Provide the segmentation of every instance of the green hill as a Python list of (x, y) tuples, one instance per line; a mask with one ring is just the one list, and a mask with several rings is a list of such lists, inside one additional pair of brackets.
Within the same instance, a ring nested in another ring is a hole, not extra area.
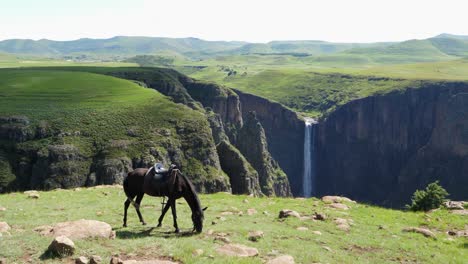
[[(166, 214), (162, 227), (156, 228), (157, 217), (161, 214), (160, 198), (144, 196), (141, 211), (149, 225), (141, 226), (133, 207), (128, 210), (128, 228), (122, 228), (123, 203), (125, 199), (122, 189), (111, 187), (70, 190), (58, 190), (47, 192), (39, 192), (40, 199), (31, 199), (22, 193), (0, 194), (0, 205), (6, 209), (0, 212), (0, 218), (12, 227), (0, 240), (0, 258), (6, 258), (6, 263), (74, 263), (74, 259), (83, 256), (100, 255), (103, 263), (108, 263), (111, 257), (117, 255), (121, 258), (141, 260), (162, 259), (177, 261), (181, 263), (263, 263), (278, 256), (287, 254), (293, 256), (296, 263), (464, 263), (468, 257), (468, 238), (447, 235), (447, 231), (466, 230), (466, 216), (454, 214), (444, 209), (426, 213), (415, 213), (380, 208), (364, 204), (347, 203), (349, 210), (335, 209), (315, 198), (305, 199), (279, 198), (258, 198), (222, 193), (200, 196), (202, 206), (208, 206), (205, 216), (204, 229), (200, 235), (191, 235), (192, 225), (189, 208), (182, 198), (177, 204), (178, 223), (181, 230), (180, 236), (173, 233), (171, 213)], [(61, 222), (78, 220), (83, 218), (102, 221), (110, 224), (116, 233), (116, 239), (95, 238), (91, 239), (73, 239), (76, 247), (75, 254), (64, 258), (51, 258), (44, 254), (53, 238), (41, 235), (33, 230), (39, 226), (55, 224)], [(224, 245), (228, 239), (233, 244), (241, 244), (258, 249), (258, 256), (244, 258), (221, 255), (215, 250)], [(402, 231), (409, 227), (419, 227), (431, 230), (436, 237), (425, 237), (421, 234)], [(285, 208), (297, 211), (303, 218), (290, 217), (285, 219), (278, 219), (278, 212)], [(261, 231), (265, 234), (255, 242), (248, 240), (248, 233), (252, 231)], [(326, 216), (325, 221), (311, 220), (315, 212)], [(198, 249), (203, 250), (197, 254), (193, 252)], [(339, 228), (338, 223), (347, 223)]]
[[(7, 186), (11, 188), (43, 188), (70, 187), (116, 180), (105, 178), (111, 175), (121, 175), (125, 170), (141, 163), (150, 164), (157, 159), (166, 163), (175, 159), (199, 185), (206, 181), (219, 181), (223, 182), (227, 180), (214, 159), (216, 152), (209, 125), (203, 112), (194, 110), (173, 102), (153, 89), (149, 89), (130, 81), (103, 75), (77, 71), (64, 71), (60, 69), (43, 68), (39, 69), (0, 69), (0, 128), (2, 152), (0, 162), (11, 161), (12, 166), (20, 166), (8, 169), (15, 172), (17, 178), (12, 180), (8, 171), (0, 175), (1, 188)], [(97, 71), (109, 71), (105, 68), (93, 68)], [(160, 76), (155, 71), (154, 78), (168, 78)], [(8, 178), (10, 182), (2, 182), (2, 178)], [(94, 170), (96, 175), (90, 174)]]

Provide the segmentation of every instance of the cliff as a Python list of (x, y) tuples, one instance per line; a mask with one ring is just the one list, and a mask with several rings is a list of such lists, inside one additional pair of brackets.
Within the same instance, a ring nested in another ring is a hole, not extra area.
[(243, 119), (247, 119), (250, 112), (255, 112), (257, 118), (263, 128), (268, 144), (268, 149), (271, 154), (272, 158), (278, 162), (279, 166), (286, 174), (288, 178), (291, 190), (294, 195), (299, 195), (302, 191), (303, 157), (304, 125), (304, 121), (299, 118), (296, 113), (286, 108), (278, 103), (272, 102), (264, 98), (234, 90), (240, 98)]
[(408, 88), (402, 91), (396, 91), (383, 95), (373, 96), (353, 101), (340, 107), (319, 124), (317, 142), (317, 189), (319, 195), (330, 194), (340, 194), (362, 201), (366, 201), (388, 206), (397, 207), (409, 202), (412, 194), (416, 189), (420, 189), (430, 182), (440, 180), (441, 185), (448, 190), (452, 199), (468, 199), (468, 115), (468, 83), (456, 82), (427, 83), (422, 83), (418, 89)]

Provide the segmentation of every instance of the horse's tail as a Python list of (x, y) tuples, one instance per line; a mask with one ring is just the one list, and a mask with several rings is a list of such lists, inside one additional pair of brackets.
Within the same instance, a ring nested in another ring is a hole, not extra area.
[(123, 184), (123, 188), (127, 198), (134, 207), (138, 209), (138, 207), (139, 207), (131, 197), (129, 185), (129, 180), (131, 172), (130, 171), (124, 179)]

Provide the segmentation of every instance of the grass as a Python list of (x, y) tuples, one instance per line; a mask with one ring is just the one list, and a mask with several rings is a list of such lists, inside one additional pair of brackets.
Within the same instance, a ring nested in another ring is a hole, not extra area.
[[(144, 155), (149, 155), (148, 150), (153, 147), (159, 149), (163, 159), (167, 154), (167, 149), (181, 152), (180, 148), (194, 149), (191, 153), (186, 152), (180, 153), (179, 161), (181, 166), (198, 169), (189, 173), (200, 180), (216, 177), (224, 177), (216, 169), (209, 166), (199, 166), (206, 155), (214, 151), (209, 125), (203, 113), (173, 102), (155, 90), (143, 87), (131, 81), (89, 72), (80, 72), (83, 68), (74, 68), (68, 72), (64, 68), (38, 68), (36, 69), (0, 69), (0, 116), (26, 116), (31, 123), (29, 127), (33, 131), (40, 126), (46, 128), (48, 132), (46, 138), (29, 140), (18, 144), (12, 148), (9, 144), (8, 159), (15, 161), (19, 153), (36, 153), (40, 151), (46, 151), (48, 146), (69, 144), (78, 148), (80, 153), (88, 162), (82, 166), (89, 166), (89, 162), (97, 158), (140, 158)], [(111, 68), (92, 68), (98, 72), (106, 72)], [(1, 171), (3, 176), (12, 176), (2, 171), (9, 169), (2, 166)], [(81, 171), (90, 171), (86, 167)], [(176, 129), (183, 130), (180, 134)]]
[[(466, 216), (452, 214), (445, 210), (440, 210), (430, 213), (415, 213), (380, 208), (362, 204), (348, 204), (352, 208), (348, 211), (333, 210), (317, 199), (265, 198), (257, 198), (220, 193), (211, 195), (201, 195), (202, 205), (209, 207), (205, 214), (205, 226), (203, 234), (191, 236), (178, 236), (173, 233), (171, 214), (167, 214), (162, 228), (154, 228), (161, 209), (160, 198), (146, 197), (142, 204), (142, 213), (149, 225), (141, 226), (133, 209), (129, 210), (129, 227), (122, 228), (124, 194), (120, 188), (108, 187), (73, 190), (58, 190), (40, 193), (40, 199), (30, 199), (23, 193), (0, 194), (0, 205), (8, 210), (0, 212), (1, 219), (12, 226), (11, 235), (5, 234), (0, 238), (0, 257), (7, 258), (7, 263), (24, 262), (29, 259), (37, 263), (52, 239), (41, 236), (32, 230), (38, 226), (79, 219), (93, 219), (109, 223), (116, 232), (116, 240), (96, 239), (75, 241), (77, 249), (73, 256), (65, 259), (47, 259), (46, 263), (69, 263), (73, 258), (83, 255), (87, 256), (96, 254), (102, 256), (105, 264), (112, 255), (118, 254), (140, 259), (162, 257), (170, 257), (184, 263), (260, 263), (278, 254), (291, 254), (297, 263), (321, 262), (326, 263), (464, 263), (468, 257), (466, 246), (468, 242), (466, 238), (451, 238), (445, 232), (452, 229), (464, 229), (466, 224)], [(251, 258), (224, 257), (217, 254), (215, 250), (223, 242), (215, 241), (210, 233), (226, 233), (232, 242), (258, 248), (259, 256)], [(304, 216), (311, 216), (315, 211), (328, 215), (327, 221), (300, 220), (296, 218), (283, 220), (277, 218), (278, 211), (286, 208), (297, 211)], [(190, 210), (184, 200), (178, 200), (178, 222), (183, 234), (191, 231)], [(436, 239), (427, 238), (419, 234), (402, 232), (402, 229), (411, 226), (419, 226), (431, 229), (436, 235)], [(333, 219), (338, 218), (353, 219), (354, 223), (349, 232), (342, 231), (336, 228)], [(248, 231), (261, 230), (266, 234), (259, 242), (252, 242), (247, 239)], [(246, 214), (247, 208), (256, 208), (257, 214), (250, 216)], [(224, 216), (224, 221), (219, 219), (221, 212), (232, 211), (233, 215)], [(191, 254), (196, 249), (201, 249), (205, 252), (198, 257)], [(301, 226), (310, 228), (306, 231), (295, 230)], [(313, 234), (312, 231), (320, 231), (322, 235)], [(244, 215), (237, 215), (240, 210)]]

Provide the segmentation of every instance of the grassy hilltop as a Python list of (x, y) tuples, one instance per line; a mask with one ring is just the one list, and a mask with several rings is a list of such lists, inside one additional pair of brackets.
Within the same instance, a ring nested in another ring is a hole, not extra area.
[[(113, 254), (129, 259), (141, 259), (168, 258), (185, 263), (261, 263), (278, 255), (287, 254), (293, 256), (297, 263), (464, 263), (468, 257), (468, 238), (448, 236), (445, 232), (449, 230), (462, 230), (466, 228), (466, 215), (455, 215), (444, 209), (428, 213), (416, 213), (385, 209), (362, 204), (347, 203), (349, 210), (334, 209), (316, 198), (304, 199), (280, 198), (257, 198), (220, 193), (211, 195), (200, 195), (202, 205), (209, 207), (205, 214), (205, 226), (202, 234), (191, 236), (184, 235), (191, 230), (190, 210), (185, 201), (179, 200), (177, 207), (179, 226), (182, 232), (180, 236), (173, 234), (172, 217), (168, 212), (161, 228), (155, 228), (161, 209), (160, 198), (145, 197), (142, 204), (142, 213), (149, 225), (141, 227), (133, 208), (129, 209), (129, 227), (122, 228), (124, 194), (122, 189), (113, 187), (40, 192), (40, 199), (31, 199), (22, 193), (0, 194), (0, 206), (7, 209), (0, 212), (1, 221), (5, 221), (13, 228), (0, 238), (0, 258), (5, 258), (10, 263), (31, 261), (37, 263), (53, 238), (38, 235), (33, 229), (39, 226), (80, 219), (93, 219), (109, 223), (116, 232), (115, 240), (102, 239), (74, 240), (77, 250), (73, 256), (63, 259), (42, 259), (47, 263), (71, 263), (74, 258), (81, 256), (100, 255), (106, 264)], [(231, 242), (257, 248), (260, 252), (257, 257), (244, 258), (220, 256), (215, 249), (225, 243), (214, 238), (218, 236), (227, 237)], [(402, 232), (405, 227), (423, 227), (435, 232), (435, 238), (425, 237), (421, 234)], [(304, 219), (295, 218), (279, 219), (278, 212), (285, 208), (297, 211)], [(264, 237), (255, 242), (248, 241), (248, 232), (258, 230), (264, 232)], [(346, 219), (350, 225), (349, 231), (340, 230), (335, 222), (336, 218)], [(325, 214), (328, 218), (323, 221), (309, 219), (315, 212)], [(204, 252), (197, 257), (191, 253), (198, 248)], [(255, 209), (256, 213), (248, 216), (247, 209)], [(308, 230), (296, 230), (305, 226)]]

